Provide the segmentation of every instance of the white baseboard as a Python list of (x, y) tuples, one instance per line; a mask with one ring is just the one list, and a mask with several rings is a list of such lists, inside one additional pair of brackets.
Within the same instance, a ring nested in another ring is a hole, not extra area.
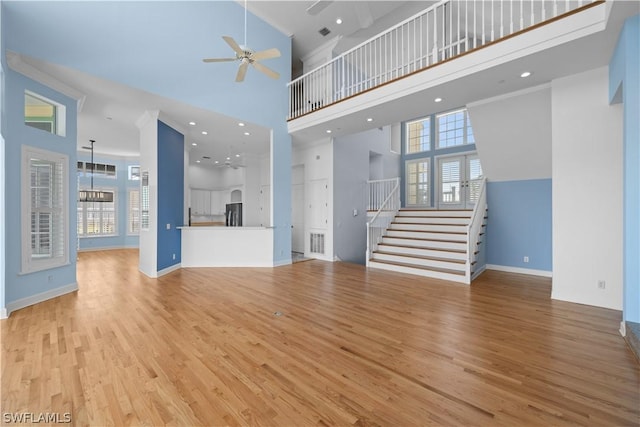
[(8, 317), (7, 310), (6, 308), (2, 308), (1, 310), (0, 308), (0, 319), (6, 319)]
[(473, 280), (477, 277), (487, 269), (487, 265), (485, 265), (480, 268), (480, 269), (473, 273), (471, 280)]
[(513, 273), (531, 275), (552, 278), (552, 271), (540, 270), (523, 268), (506, 266), (487, 264), (486, 269), (506, 272)]
[(158, 271), (156, 277), (160, 277), (182, 268), (181, 262), (172, 266), (166, 268), (162, 270)]
[(1, 313), (9, 316), (14, 311), (60, 296), (77, 291), (78, 287), (77, 283), (73, 283), (68, 285), (67, 285), (37, 294), (17, 300), (6, 305), (6, 309), (2, 309), (7, 313)]
[(78, 253), (83, 252), (106, 251), (112, 250), (131, 249), (137, 249), (140, 247), (136, 246), (111, 246), (107, 247), (95, 247), (78, 249), (77, 251)]
[(622, 337), (626, 337), (626, 324), (624, 320), (620, 322), (620, 326), (619, 331)]
[(286, 259), (278, 261), (273, 263), (273, 267), (277, 267), (281, 266), (290, 265), (292, 264), (292, 259), (290, 258), (288, 259)]

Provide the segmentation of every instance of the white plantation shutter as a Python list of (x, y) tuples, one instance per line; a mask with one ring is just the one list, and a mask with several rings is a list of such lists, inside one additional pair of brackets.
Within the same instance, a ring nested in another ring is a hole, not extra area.
[(128, 199), (128, 211), (127, 230), (128, 234), (136, 235), (139, 234), (140, 228), (140, 190), (129, 190)]
[(22, 231), (23, 235), (22, 268), (24, 272), (34, 271), (58, 266), (67, 263), (68, 253), (68, 157), (62, 154), (24, 147), (23, 152), (22, 204), (23, 216)]

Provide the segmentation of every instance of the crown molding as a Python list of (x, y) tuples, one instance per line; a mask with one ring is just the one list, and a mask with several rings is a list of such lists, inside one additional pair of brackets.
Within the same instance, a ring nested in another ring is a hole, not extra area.
[(8, 66), (14, 71), (19, 73), (56, 91), (77, 101), (77, 113), (81, 112), (87, 96), (82, 92), (60, 81), (48, 74), (28, 63), (24, 61), (23, 56), (24, 55), (8, 50), (6, 52), (6, 58)]

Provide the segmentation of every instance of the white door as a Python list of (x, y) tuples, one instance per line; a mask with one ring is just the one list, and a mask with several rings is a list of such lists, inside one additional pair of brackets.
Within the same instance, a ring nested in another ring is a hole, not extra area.
[(439, 183), (438, 196), (439, 209), (472, 209), (477, 199), (482, 177), (482, 171), (480, 160), (476, 154), (464, 155), (440, 158), (438, 162), (438, 179)]

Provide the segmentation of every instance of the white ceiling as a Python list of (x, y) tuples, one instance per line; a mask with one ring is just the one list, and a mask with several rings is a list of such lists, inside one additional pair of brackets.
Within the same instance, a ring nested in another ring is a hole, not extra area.
[[(303, 58), (307, 54), (337, 36), (341, 39), (336, 51), (340, 53), (429, 7), (437, 1), (383, 1), (339, 0), (318, 2), (314, 0), (303, 1), (299, 0), (293, 1), (249, 0), (246, 5), (248, 10), (292, 38), (292, 53), (294, 60)], [(332, 32), (323, 37), (318, 31), (325, 27)], [(317, 3), (322, 3), (309, 13), (307, 9)], [(342, 24), (336, 24), (337, 18), (341, 18)], [(243, 5), (245, 0), (235, 0)], [(248, 37), (250, 45), (251, 33)]]

